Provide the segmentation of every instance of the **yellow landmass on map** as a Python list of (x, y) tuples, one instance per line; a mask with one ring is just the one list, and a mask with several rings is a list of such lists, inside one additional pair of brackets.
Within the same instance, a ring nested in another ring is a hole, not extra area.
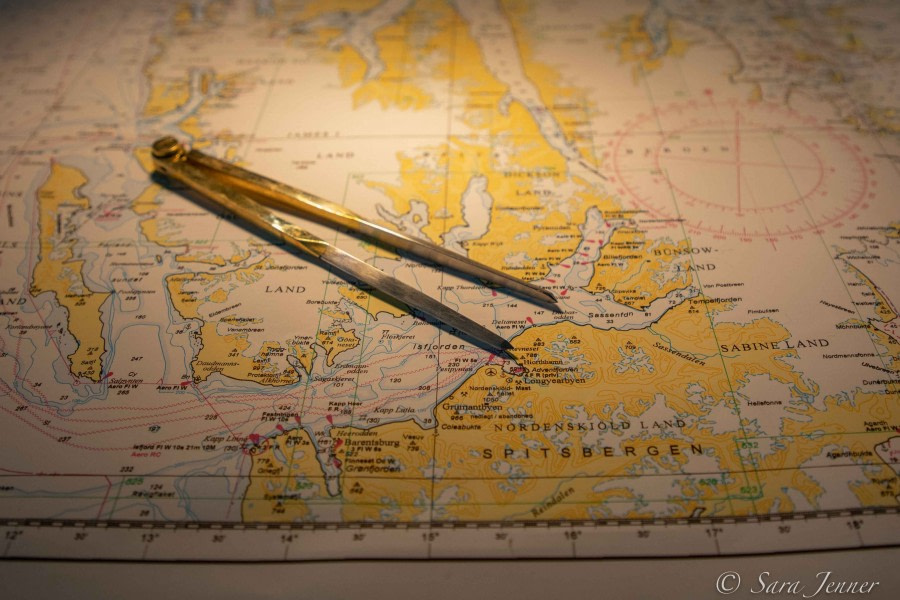
[(340, 329), (333, 329), (318, 332), (316, 337), (317, 343), (326, 350), (326, 365), (330, 367), (334, 365), (335, 357), (346, 350), (354, 349), (359, 345), (360, 341), (353, 331), (347, 331)]
[(223, 303), (227, 301), (228, 297), (228, 292), (221, 288), (219, 288), (207, 296), (206, 300), (210, 302), (219, 303)]
[(231, 257), (228, 259), (230, 263), (236, 265), (241, 263), (248, 259), (252, 255), (249, 249), (240, 248), (235, 250)]
[(543, 278), (550, 268), (573, 253), (581, 240), (580, 224), (584, 222), (586, 210), (592, 206), (602, 210), (619, 210), (611, 196), (601, 194), (582, 181), (576, 179), (577, 193), (561, 195), (555, 191), (568, 182), (563, 159), (544, 141), (527, 111), (515, 103), (498, 126), (509, 130), (524, 131), (526, 138), (513, 140), (508, 167), (498, 168), (489, 148), (454, 137), (449, 147), (434, 147), (417, 157), (400, 155), (400, 184), (370, 181), (366, 184), (392, 198), (394, 212), (402, 215), (412, 211), (411, 199), (423, 203), (428, 207), (428, 223), (421, 227), (421, 232), (440, 245), (447, 230), (467, 225), (460, 200), (475, 176), (486, 177), (486, 191), (493, 200), (489, 216), (491, 225), (486, 235), (467, 243), (468, 255), (477, 261), (492, 265), (526, 280)]
[[(855, 479), (862, 474), (863, 480), (848, 481), (848, 486), (865, 506), (897, 506), (895, 475), (890, 466), (880, 461), (874, 447), (896, 434), (896, 428), (900, 423), (896, 399), (900, 385), (894, 384), (884, 393), (856, 391), (846, 394), (826, 397), (822, 406), (809, 405), (797, 411), (797, 419), (785, 420), (780, 436), (773, 436), (785, 448), (779, 453), (759, 458), (760, 469), (766, 471), (763, 480), (768, 487), (779, 485), (779, 467), (789, 464), (801, 464), (810, 457), (823, 455), (824, 462), (835, 464), (863, 464), (866, 469), (853, 471)], [(756, 503), (763, 512), (772, 508), (764, 502), (772, 502), (767, 493), (764, 499)]]
[[(164, 247), (182, 246), (188, 243), (184, 236), (183, 229), (172, 219), (159, 216), (158, 211), (161, 205), (159, 194), (162, 189), (160, 185), (151, 183), (132, 201), (131, 208), (138, 216), (147, 216), (140, 223), (141, 232), (149, 241)], [(149, 176), (155, 169), (149, 146), (140, 148), (134, 151), (134, 158)]]
[(875, 343), (882, 349), (880, 366), (897, 372), (900, 368), (900, 340), (890, 332), (893, 322), (898, 319), (898, 314), (893, 302), (872, 280), (859, 269), (845, 261), (846, 269), (864, 285), (867, 290), (866, 294), (874, 298), (874, 318), (870, 317), (868, 322), (856, 319), (849, 319), (845, 324), (865, 327)]
[[(420, 163), (413, 157), (401, 154), (397, 156), (402, 179), (398, 186), (376, 181), (367, 182), (368, 186), (386, 193), (393, 199), (394, 209), (398, 214), (410, 213), (412, 200), (426, 203), (429, 208), (429, 223), (420, 229), (432, 242), (440, 243), (442, 234), (449, 228), (463, 223), (460, 209), (454, 210), (455, 205), (448, 208), (444, 192), (447, 188), (456, 189), (458, 194), (465, 189), (469, 178), (447, 174), (448, 155), (444, 148), (431, 148), (425, 153), (435, 157), (433, 166)], [(441, 214), (440, 220), (432, 217), (437, 214)], [(445, 174), (449, 175), (445, 180)]]
[(172, 299), (172, 302), (179, 314), (185, 319), (201, 319), (198, 309), (200, 302), (199, 294), (194, 291), (185, 289), (185, 285), (195, 280), (195, 278), (203, 278), (202, 274), (187, 273), (170, 275), (166, 279), (167, 288)]
[(161, 188), (155, 184), (150, 184), (131, 204), (131, 208), (137, 215), (144, 215), (156, 211), (160, 204), (157, 198)]
[(300, 344), (294, 344), (291, 349), (298, 362), (303, 368), (308, 376), (311, 372), (312, 368), (312, 363), (316, 356), (316, 350), (310, 346), (304, 346)]
[(861, 324), (865, 326), (869, 334), (879, 349), (879, 353), (880, 361), (876, 364), (895, 373), (900, 372), (900, 340), (870, 323), (864, 323), (856, 319), (852, 319), (845, 322), (849, 324)]
[(364, 79), (367, 70), (367, 66), (365, 61), (356, 50), (349, 46), (343, 45), (337, 55), (338, 72), (342, 85), (346, 88), (352, 87), (361, 83)]
[(338, 309), (328, 308), (323, 308), (321, 312), (323, 316), (327, 316), (337, 321), (350, 321), (351, 317), (349, 313)]
[(398, 318), (402, 317), (410, 312), (408, 307), (396, 301), (387, 299), (380, 293), (372, 293), (350, 286), (339, 286), (338, 291), (341, 295), (360, 307), (371, 315), (377, 320), (379, 313), (385, 313)]
[(616, 230), (605, 244), (600, 256), (596, 262), (593, 276), (585, 289), (597, 293), (609, 290), (617, 302), (639, 310), (646, 308), (653, 301), (673, 291), (686, 288), (692, 283), (690, 258), (685, 254), (689, 250), (686, 242), (675, 243), (666, 240), (660, 241), (648, 239), (644, 231), (631, 227), (624, 227)]
[(215, 255), (209, 256), (197, 253), (191, 253), (189, 254), (180, 254), (175, 257), (176, 262), (187, 263), (198, 263), (211, 264), (217, 266), (226, 266), (226, 259), (220, 255)]
[[(475, 177), (485, 177), (487, 192), (494, 201), (487, 217), (492, 225), (483, 237), (468, 242), (466, 247), (471, 258), (504, 269), (526, 280), (543, 278), (551, 267), (574, 252), (580, 240), (580, 227), (588, 207), (594, 206), (602, 210), (615, 210), (620, 208), (613, 199), (581, 179), (569, 176), (565, 158), (547, 142), (530, 112), (516, 101), (501, 109), (500, 102), (507, 90), (485, 66), (478, 45), (464, 26), (444, 28), (453, 35), (454, 60), (452, 71), (447, 74), (454, 82), (454, 93), (463, 97), (464, 107), (461, 117), (468, 126), (492, 140), (490, 146), (476, 139), (453, 136), (447, 144), (422, 149), (418, 154), (398, 155), (400, 183), (368, 181), (367, 185), (390, 197), (394, 214), (409, 215), (414, 200), (427, 206), (427, 223), (418, 224), (420, 231), (435, 243), (442, 244), (444, 234), (453, 228), (468, 226), (460, 199)], [(547, 94), (563, 93), (547, 87)], [(570, 191), (559, 193), (569, 183)], [(541, 66), (533, 62), (532, 68), (540, 70)]]
[[(577, 178), (578, 190), (560, 196), (556, 191), (569, 180), (565, 158), (545, 140), (530, 112), (516, 101), (501, 109), (500, 103), (506, 89), (485, 66), (479, 46), (451, 6), (431, 0), (418, 1), (392, 23), (378, 30), (373, 37), (385, 70), (365, 80), (365, 63), (355, 50), (345, 45), (336, 50), (343, 85), (355, 85), (354, 102), (356, 106), (377, 100), (383, 108), (420, 109), (432, 103), (431, 92), (418, 86), (417, 79), (451, 80), (453, 94), (461, 97), (464, 108), (461, 116), (468, 126), (492, 140), (491, 145), (456, 136), (444, 145), (424, 149), (418, 154), (399, 154), (400, 183), (370, 181), (366, 184), (390, 197), (396, 214), (409, 214), (412, 200), (427, 205), (427, 222), (420, 225), (421, 232), (437, 244), (449, 229), (466, 226), (460, 199), (475, 175), (487, 177), (487, 191), (496, 202), (489, 216), (492, 227), (485, 238), (468, 243), (470, 257), (506, 269), (527, 280), (543, 277), (550, 267), (576, 249), (586, 207), (618, 208), (611, 199)], [(524, 64), (539, 86), (544, 100), (566, 133), (588, 160), (596, 161), (588, 138), (580, 134), (586, 121), (584, 104), (577, 88), (562, 83), (558, 72), (532, 58), (528, 47)], [(538, 230), (553, 231), (553, 235), (534, 233)], [(453, 47), (452, 57), (443, 49)]]
[[(314, 445), (304, 430), (295, 429), (274, 438), (268, 439), (251, 449), (252, 465), (250, 472), (250, 482), (244, 494), (241, 507), (242, 520), (254, 522), (274, 521), (287, 522), (309, 519), (311, 513), (310, 506), (329, 502), (323, 475), (317, 459)], [(337, 503), (340, 499), (331, 499), (331, 504)]]
[(427, 471), (432, 455), (433, 432), (424, 430), (410, 420), (387, 425), (384, 430), (364, 430), (346, 427), (332, 430), (331, 437), (335, 446), (335, 455), (341, 464), (341, 488), (345, 498), (342, 514), (343, 519), (379, 521), (390, 520), (414, 520), (422, 511), (423, 504), (428, 502), (427, 496), (423, 494), (428, 484)]
[(201, 126), (197, 116), (192, 115), (182, 120), (179, 124), (179, 129), (195, 142), (190, 145), (194, 149), (201, 149), (210, 145), (212, 141), (205, 139), (204, 130)]
[(168, 113), (186, 103), (190, 98), (190, 89), (189, 80), (185, 78), (154, 84), (150, 89), (150, 93), (143, 110), (143, 117), (149, 117), (158, 116)]
[(155, 168), (153, 162), (151, 146), (143, 146), (135, 149), (133, 153), (134, 158), (138, 163), (148, 174), (153, 172)]
[(531, 40), (536, 38), (535, 28), (539, 30), (541, 24), (532, 25), (529, 29), (529, 24), (534, 22), (531, 16), (532, 7), (526, 3), (505, 1), (501, 4), (513, 30), (516, 44), (525, 74), (538, 90), (543, 104), (554, 117), (565, 137), (578, 151), (587, 162), (596, 166), (599, 162), (594, 148), (594, 136), (591, 130), (591, 120), (594, 115), (587, 97), (588, 90), (564, 81), (559, 71), (547, 64), (536, 59)]
[(245, 353), (250, 346), (247, 333), (221, 334), (216, 323), (207, 323), (201, 326), (199, 336), (203, 342), (203, 346), (191, 362), (194, 382), (204, 381), (212, 374), (219, 373), (232, 379), (255, 382), (263, 385), (280, 386), (295, 384), (298, 380), (297, 372), (284, 363), (285, 349), (280, 343), (269, 341), (263, 342), (260, 350), (257, 354), (248, 356)]
[(866, 275), (860, 270), (849, 263), (845, 262), (847, 269), (857, 277), (868, 289), (869, 293), (873, 295), (876, 301), (875, 310), (876, 317), (883, 322), (889, 322), (897, 318), (897, 312), (891, 302), (878, 286)]
[(48, 180), (38, 189), (40, 255), (33, 271), (31, 294), (36, 295), (47, 291), (54, 292), (57, 302), (68, 311), (68, 330), (79, 346), (68, 357), (73, 375), (98, 382), (103, 375), (101, 358), (106, 351), (106, 343), (102, 334), (103, 326), (100, 308), (109, 297), (110, 292), (96, 292), (90, 289), (85, 282), (83, 273), (84, 261), (75, 258), (74, 247), (78, 240), (70, 220), (72, 213), (90, 210), (90, 200), (79, 192), (87, 182), (85, 175), (76, 168), (53, 162)]
[[(159, 184), (151, 183), (132, 201), (130, 207), (137, 215), (145, 217), (140, 223), (141, 231), (148, 241), (164, 247), (176, 247), (189, 246), (190, 240), (184, 226), (178, 220), (158, 214), (162, 204), (160, 193), (163, 189)], [(211, 252), (205, 252), (194, 249), (175, 255), (176, 262), (189, 263), (193, 262), (223, 266), (228, 263), (238, 264), (250, 256), (250, 250), (238, 249), (229, 257)], [(142, 147), (134, 151), (134, 158), (149, 176), (155, 169), (150, 148)], [(195, 144), (194, 147), (201, 147)]]
[(280, 24), (286, 19), (290, 19), (297, 31), (306, 38), (312, 38), (315, 46), (322, 52), (323, 60), (336, 63), (342, 84), (347, 89), (363, 82), (367, 68), (366, 62), (355, 48), (346, 44), (335, 44), (336, 40), (343, 30), (335, 26), (320, 26), (310, 30), (309, 23), (321, 18), (327, 18), (335, 14), (350, 15), (367, 12), (380, 4), (381, 0), (336, 0), (332, 1), (304, 3), (298, 6), (273, 6), (276, 21)]
[(199, 309), (204, 303), (223, 304), (228, 301), (229, 293), (237, 287), (251, 284), (260, 279), (263, 272), (274, 263), (270, 258), (256, 264), (224, 273), (178, 273), (166, 277), (166, 284), (174, 307), (183, 318), (204, 320), (197, 335), (202, 346), (192, 362), (195, 381), (205, 381), (211, 374), (219, 372), (230, 378), (276, 386), (289, 385), (298, 381), (298, 373), (287, 363), (286, 356), (289, 351), (283, 344), (275, 341), (264, 341), (256, 354), (246, 354), (251, 345), (249, 334), (244, 329), (254, 323), (225, 314), (215, 320), (208, 320)]
[(167, 247), (176, 247), (188, 245), (189, 241), (187, 235), (182, 224), (169, 217), (154, 216), (140, 222), (141, 233), (150, 241), (160, 246)]
[(408, 21), (417, 19), (413, 10), (402, 15), (397, 21), (382, 28), (375, 34), (375, 42), (379, 49), (379, 57), (384, 64), (384, 69), (377, 78), (363, 81), (352, 93), (354, 109), (376, 100), (382, 108), (395, 108), (401, 110), (421, 110), (433, 104), (434, 98), (430, 92), (424, 89), (416, 80), (429, 74), (421, 71), (422, 54), (443, 47), (439, 44), (430, 44), (428, 39), (421, 36), (421, 30), (416, 31), (415, 24)]
[[(439, 57), (446, 59), (447, 44), (443, 38), (449, 35), (456, 14), (446, 3), (434, 0), (418, 0), (399, 16), (373, 33), (371, 42), (376, 47), (381, 69), (376, 76), (368, 72), (368, 64), (352, 45), (335, 42), (342, 30), (329, 26), (320, 27), (311, 32), (303, 28), (302, 35), (313, 38), (338, 66), (338, 72), (344, 87), (353, 88), (352, 97), (354, 109), (376, 101), (382, 109), (421, 110), (434, 104), (433, 94), (422, 86), (422, 82), (441, 75), (434, 62)], [(347, 5), (327, 3), (315, 4), (303, 9), (295, 19), (299, 23), (304, 23), (328, 13), (351, 13), (369, 10), (368, 3), (351, 3)]]
[[(713, 329), (703, 296), (677, 305), (651, 328), (629, 331), (603, 331), (566, 322), (531, 328), (515, 338), (513, 354), (525, 372), (510, 371), (498, 365), (484, 365), (434, 408), (435, 427), (425, 429), (411, 419), (367, 428), (347, 427), (331, 429), (334, 453), (341, 466), (342, 516), (351, 520), (413, 520), (425, 517), (480, 520), (505, 519), (571, 519), (609, 517), (649, 518), (663, 514), (682, 517), (700, 511), (709, 514), (751, 514), (794, 506), (794, 493), (814, 506), (822, 490), (813, 479), (796, 468), (829, 448), (825, 436), (808, 435), (799, 443), (776, 445), (761, 454), (753, 425), (741, 417), (734, 393), (758, 373), (784, 385), (790, 398), (817, 393), (785, 359), (794, 355), (792, 348), (761, 346), (788, 341), (790, 333), (770, 318), (745, 324), (717, 323)], [(672, 478), (670, 494), (650, 499), (635, 493), (627, 478), (648, 472)], [(712, 462), (721, 476), (690, 476), (692, 461)], [(824, 422), (811, 429), (798, 418), (797, 431), (821, 431), (832, 426)], [(732, 422), (723, 424), (711, 420), (712, 414), (731, 415)], [(870, 407), (860, 407), (859, 416), (881, 414)], [(713, 315), (727, 307), (711, 301)], [(722, 357), (721, 346), (740, 349)]]
[[(154, 212), (159, 208), (160, 204), (158, 197), (159, 193), (162, 189), (160, 185), (151, 183), (132, 201), (130, 207), (132, 211), (141, 216)], [(139, 148), (135, 150), (133, 155), (135, 159), (142, 168), (149, 176), (155, 169), (153, 161), (150, 146)]]
[[(344, 519), (377, 521), (431, 519), (584, 519), (608, 516), (647, 518), (696, 514), (739, 515), (794, 511), (800, 504), (818, 507), (825, 488), (803, 465), (842, 460), (864, 465), (872, 474), (846, 484), (863, 501), (884, 492), (892, 471), (871, 456), (872, 446), (886, 438), (847, 429), (881, 427), (857, 418), (870, 413), (887, 427), (896, 427), (886, 396), (840, 395), (815, 404), (818, 388), (793, 367), (798, 353), (787, 345), (792, 333), (770, 318), (735, 324), (722, 319), (735, 303), (701, 296), (672, 298), (677, 304), (649, 328), (605, 331), (565, 322), (530, 328), (513, 340), (517, 365), (483, 365), (434, 408), (433, 427), (424, 428), (413, 420), (331, 428), (331, 451), (340, 471), (340, 499), (326, 498), (321, 469), (306, 433), (292, 430), (267, 441), (254, 456), (243, 516), (247, 520), (315, 519), (317, 506), (338, 507)], [(318, 45), (332, 53), (343, 86), (352, 87), (354, 108), (373, 103), (385, 109), (420, 110), (432, 105), (435, 82), (449, 82), (451, 100), (474, 137), (450, 136), (447, 143), (398, 155), (398, 179), (366, 183), (389, 197), (393, 214), (438, 244), (450, 230), (471, 225), (459, 199), (479, 177), (492, 201), (488, 232), (465, 245), (471, 257), (530, 279), (539, 278), (576, 250), (589, 206), (612, 212), (619, 208), (613, 197), (570, 174), (565, 159), (545, 140), (530, 113), (517, 103), (499, 104), (507, 91), (484, 65), (480, 49), (451, 6), (422, 0), (373, 36), (385, 70), (367, 79), (365, 60), (354, 48), (334, 44), (341, 30), (327, 27), (314, 32)], [(623, 227), (605, 245), (588, 291), (611, 291), (616, 300), (639, 311), (666, 294), (686, 288), (702, 265), (687, 259), (685, 244), (649, 239), (640, 231)], [(535, 60), (527, 40), (517, 40), (527, 74), (535, 81), (542, 99), (586, 161), (597, 161), (582, 128), (590, 113), (577, 88), (564, 82), (552, 68)], [(635, 76), (661, 68), (665, 58), (684, 55), (688, 47), (673, 19), (665, 26), (668, 42), (662, 55), (639, 16), (631, 16), (606, 31), (623, 63), (633, 64)], [(762, 379), (783, 395), (769, 414), (781, 429), (767, 436), (743, 389)], [(355, 335), (339, 345), (339, 328), (319, 332), (315, 341), (331, 366), (337, 353), (360, 343)], [(374, 299), (343, 286), (340, 293), (375, 316), (381, 311)], [(304, 342), (289, 348), (309, 372), (316, 351)], [(672, 485), (656, 485), (654, 498), (641, 491), (638, 477), (650, 474)], [(507, 12), (523, 39), (525, 5), (507, 5)], [(815, 53), (792, 53), (802, 63), (821, 60)], [(289, 449), (310, 446), (297, 461)], [(369, 10), (369, 4), (349, 3), (347, 10)], [(309, 19), (327, 9), (320, 6), (307, 9)], [(240, 339), (233, 339), (231, 352), (241, 355)], [(784, 21), (783, 27), (796, 30), (800, 24)], [(881, 308), (880, 319), (897, 317)], [(886, 297), (876, 307), (891, 307)]]
[[(790, 337), (790, 333), (781, 325), (767, 318), (753, 320), (750, 324), (728, 323), (720, 323), (715, 325), (715, 336), (722, 351), (721, 360), (729, 369), (732, 385), (736, 388), (746, 383), (748, 377), (755, 375), (764, 375), (781, 383), (790, 384), (793, 396), (805, 395), (815, 395), (819, 392), (817, 386), (802, 378), (787, 359), (797, 357), (796, 350), (786, 348), (785, 343)], [(692, 337), (697, 337), (695, 333), (683, 327), (680, 332), (670, 331), (666, 333), (676, 340), (679, 333)]]

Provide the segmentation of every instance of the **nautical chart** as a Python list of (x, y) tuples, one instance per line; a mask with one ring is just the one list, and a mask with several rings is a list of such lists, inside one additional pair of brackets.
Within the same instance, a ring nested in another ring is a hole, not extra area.
[[(6, 556), (237, 560), (409, 557), (633, 556), (762, 552), (897, 544), (900, 363), (900, 216), (895, 197), (898, 184), (897, 4), (892, 3), (572, 2), (389, 0), (288, 3), (260, 2), (112, 3), (5, 7), (3, 23), (3, 115), (0, 121), (0, 507)], [(335, 201), (389, 227), (433, 241), (544, 287), (561, 299), (559, 312), (348, 235), (308, 224), (319, 235), (494, 330), (515, 346), (510, 356), (496, 356), (440, 325), (254, 233), (153, 171), (148, 145), (163, 135)]]

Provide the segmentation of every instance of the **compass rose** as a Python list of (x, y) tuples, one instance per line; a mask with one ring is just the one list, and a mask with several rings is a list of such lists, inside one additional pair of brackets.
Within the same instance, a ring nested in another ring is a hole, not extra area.
[(714, 102), (710, 93), (708, 100), (677, 103), (636, 116), (613, 140), (608, 151), (616, 173), (613, 183), (619, 193), (659, 220), (682, 221), (691, 232), (704, 232), (719, 236), (772, 240), (820, 231), (853, 218), (864, 208), (874, 183), (866, 160), (846, 135), (805, 115), (772, 103)]

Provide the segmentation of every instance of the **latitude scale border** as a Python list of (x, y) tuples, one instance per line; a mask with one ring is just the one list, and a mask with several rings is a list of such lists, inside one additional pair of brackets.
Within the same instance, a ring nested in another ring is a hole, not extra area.
[[(0, 518), (0, 560), (79, 560), (161, 562), (311, 562), (327, 560), (408, 560), (638, 558), (662, 558), (754, 555), (900, 547), (900, 507), (867, 507), (759, 515), (626, 519), (503, 521), (293, 522), (170, 521)], [(71, 537), (61, 534), (65, 530), (76, 532)], [(764, 529), (746, 530), (754, 525)]]

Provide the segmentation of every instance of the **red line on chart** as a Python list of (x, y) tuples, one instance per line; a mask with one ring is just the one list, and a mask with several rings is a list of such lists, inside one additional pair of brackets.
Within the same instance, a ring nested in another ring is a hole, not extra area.
[(109, 496), (109, 494), (113, 486), (108, 476), (103, 476), (107, 483), (107, 487), (106, 492), (98, 510), (97, 517), (98, 521), (102, 516), (102, 514)]

